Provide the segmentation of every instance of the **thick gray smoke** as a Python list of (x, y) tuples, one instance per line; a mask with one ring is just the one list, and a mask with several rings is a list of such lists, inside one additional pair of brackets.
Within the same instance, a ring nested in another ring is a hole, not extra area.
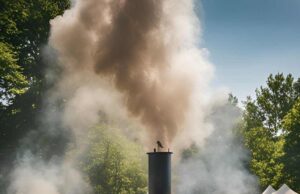
[[(201, 33), (199, 21), (195, 12), (194, 0), (77, 0), (71, 9), (66, 11), (63, 16), (58, 17), (51, 21), (51, 34), (49, 40), (49, 51), (54, 50), (55, 55), (50, 57), (57, 57), (60, 72), (57, 74), (52, 68), (47, 75), (50, 80), (56, 80), (54, 87), (49, 92), (47, 102), (49, 106), (44, 117), (45, 123), (45, 130), (51, 133), (61, 133), (57, 129), (57, 125), (64, 130), (71, 129), (75, 152), (47, 162), (41, 161), (36, 156), (26, 155), (20, 159), (11, 177), (12, 182), (8, 194), (77, 194), (89, 193), (90, 189), (76, 166), (79, 157), (86, 149), (84, 141), (86, 134), (86, 130), (96, 124), (103, 115), (109, 121), (116, 122), (124, 129), (124, 133), (129, 134), (138, 140), (148, 148), (152, 148), (157, 140), (161, 140), (165, 144), (178, 153), (193, 143), (207, 151), (201, 155), (209, 164), (221, 167), (222, 157), (226, 155), (227, 161), (222, 164), (224, 168), (214, 168), (210, 165), (208, 170), (203, 167), (202, 159), (195, 158), (182, 162), (177, 158), (179, 165), (178, 170), (182, 176), (178, 181), (180, 186), (177, 193), (197, 193), (204, 191), (208, 193), (230, 193), (225, 188), (221, 189), (227, 173), (234, 177), (232, 184), (235, 193), (248, 193), (252, 178), (244, 171), (241, 163), (245, 157), (242, 150), (231, 153), (229, 149), (225, 149), (227, 145), (231, 145), (232, 139), (227, 137), (225, 133), (222, 137), (219, 129), (214, 126), (212, 120), (207, 119), (213, 103), (211, 97), (216, 94), (208, 87), (213, 75), (213, 67), (207, 60), (208, 51), (199, 48)], [(219, 138), (224, 140), (217, 142), (203, 140), (219, 133)], [(203, 173), (215, 183), (208, 186), (204, 176), (194, 176), (195, 171), (199, 174)], [(189, 178), (197, 177), (195, 182), (191, 182)], [(63, 107), (56, 108), (61, 100)], [(138, 130), (130, 129), (129, 125)], [(199, 171), (192, 170), (198, 167)]]

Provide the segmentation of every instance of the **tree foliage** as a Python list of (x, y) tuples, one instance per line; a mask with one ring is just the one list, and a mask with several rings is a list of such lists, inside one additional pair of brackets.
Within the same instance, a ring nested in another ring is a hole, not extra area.
[[(0, 109), (1, 134), (8, 134), (19, 126), (26, 131), (27, 127), (21, 125), (24, 123), (34, 123), (33, 119), (24, 122), (26, 117), (32, 118), (36, 115), (29, 115), (38, 111), (41, 105), (42, 95), (45, 87), (43, 73), (46, 66), (41, 57), (41, 48), (46, 44), (50, 29), (50, 25), (49, 21), (56, 16), (62, 13), (70, 4), (70, 0), (14, 0), (0, 0), (0, 58), (1, 66), (0, 93), (2, 109)], [(18, 134), (15, 139), (19, 139)]]
[(299, 169), (300, 161), (300, 97), (296, 102), (293, 107), (284, 118), (283, 123), (283, 128), (288, 132), (285, 136), (285, 140), (284, 149), (285, 154), (283, 158), (283, 161), (285, 165), (284, 168), (284, 172), (286, 179), (287, 184), (292, 185), (294, 189), (298, 192), (300, 192), (300, 167)]
[(269, 185), (273, 185), (275, 188), (281, 185), (283, 180), (283, 176), (282, 172), (284, 167), (283, 163), (279, 162), (284, 153), (283, 148), (284, 140), (281, 138), (276, 141), (274, 141), (270, 132), (262, 127), (257, 127), (245, 132), (244, 137), (245, 135), (245, 145), (250, 148), (252, 157), (251, 156), (250, 169), (259, 177), (259, 181), (262, 188), (266, 188)]
[(13, 48), (13, 51), (17, 53), (18, 63), (24, 69), (24, 73), (28, 78), (35, 79), (41, 79), (44, 68), (41, 59), (41, 47), (48, 42), (47, 41), (50, 30), (50, 25), (49, 21), (58, 15), (62, 14), (65, 9), (69, 7), (70, 1), (68, 0), (9, 0), (11, 1), (4, 0), (0, 0), (1, 5), (0, 12), (0, 26), (1, 32), (0, 41), (10, 44)]
[(94, 189), (95, 194), (143, 194), (147, 193), (146, 160), (146, 156), (140, 154), (145, 152), (135, 143), (127, 139), (114, 129), (108, 126), (103, 125), (91, 130), (89, 142), (90, 145), (89, 152), (87, 159), (83, 165), (85, 170)]
[[(245, 140), (245, 145), (250, 149), (252, 158), (250, 164), (250, 169), (259, 177), (260, 185), (264, 188), (270, 185), (277, 187), (288, 181), (287, 176), (288, 173), (286, 169), (290, 167), (295, 168), (282, 158), (286, 158), (287, 150), (289, 146), (293, 147), (289, 138), (290, 134), (294, 133), (295, 127), (288, 127), (288, 121), (291, 116), (288, 116), (300, 95), (299, 87), (300, 81), (299, 78), (296, 82), (291, 74), (285, 76), (282, 74), (277, 74), (273, 77), (272, 73), (268, 78), (265, 87), (262, 86), (256, 90), (256, 99), (252, 100), (249, 96), (245, 103), (245, 109), (243, 117), (244, 124), (243, 128)], [(296, 188), (294, 184), (290, 184), (291, 188)], [(291, 122), (295, 124), (295, 119)]]
[(282, 127), (282, 121), (284, 117), (291, 108), (296, 100), (300, 95), (299, 87), (300, 79), (295, 82), (291, 74), (287, 75), (286, 77), (281, 73), (274, 76), (272, 74), (268, 77), (266, 87), (261, 86), (260, 88), (256, 90), (256, 100), (252, 100), (249, 96), (245, 104), (245, 117), (248, 130), (254, 127), (264, 127), (268, 129), (274, 137), (279, 132), (286, 132)]
[(12, 50), (9, 45), (6, 44), (2, 42), (0, 42), (0, 107), (2, 111), (7, 105), (8, 105), (12, 103), (12, 99), (17, 95), (21, 95), (22, 94), (26, 91), (26, 87), (28, 86), (28, 82), (25, 77), (22, 73), (22, 68), (15, 63), (17, 62), (16, 55)]
[(67, 0), (0, 0), (0, 86), (0, 172), (0, 177), (6, 173), (12, 163), (10, 162), (13, 157), (16, 148), (21, 138), (31, 130), (37, 129), (37, 116), (41, 114), (42, 101), (44, 91), (46, 87), (45, 80), (43, 75), (46, 65), (42, 59), (41, 52), (42, 47), (46, 44), (50, 29), (50, 25), (49, 21), (56, 16), (62, 14), (65, 9), (69, 7), (71, 1)]

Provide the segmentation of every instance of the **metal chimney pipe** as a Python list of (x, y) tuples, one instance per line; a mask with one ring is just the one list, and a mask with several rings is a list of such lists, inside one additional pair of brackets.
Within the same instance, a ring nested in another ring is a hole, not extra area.
[(171, 194), (171, 156), (172, 152), (157, 152), (156, 151), (147, 153), (148, 155), (148, 194)]

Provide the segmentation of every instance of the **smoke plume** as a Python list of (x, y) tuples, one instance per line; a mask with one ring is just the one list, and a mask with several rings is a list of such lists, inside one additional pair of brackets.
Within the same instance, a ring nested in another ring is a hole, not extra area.
[[(193, 5), (191, 0), (185, 2), (170, 0), (165, 1), (155, 0), (113, 0), (107, 1), (90, 0), (86, 1), (78, 1), (73, 9), (65, 13), (63, 17), (57, 18), (51, 22), (52, 26), (50, 45), (58, 51), (59, 59), (63, 65), (64, 75), (61, 84), (72, 80), (77, 73), (81, 77), (83, 72), (87, 73), (89, 78), (104, 81), (109, 85), (111, 84), (120, 95), (121, 103), (125, 108), (128, 117), (137, 118), (148, 131), (149, 139), (152, 143), (159, 139), (166, 144), (171, 143), (178, 131), (182, 129), (190, 106), (191, 97), (195, 82), (197, 77), (205, 73), (207, 78), (211, 72), (211, 67), (205, 60), (197, 46), (198, 35), (197, 18), (193, 13)], [(78, 78), (80, 82), (86, 82), (84, 78)], [(76, 86), (84, 85), (89, 83), (80, 83)], [(102, 98), (103, 94), (95, 98)]]

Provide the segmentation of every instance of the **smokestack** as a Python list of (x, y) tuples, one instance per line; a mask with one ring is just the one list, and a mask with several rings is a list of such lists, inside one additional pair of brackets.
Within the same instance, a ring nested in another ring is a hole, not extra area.
[(148, 154), (148, 193), (151, 194), (171, 194), (171, 156), (172, 152), (156, 152), (156, 149), (154, 149), (154, 152), (150, 152), (146, 154)]

